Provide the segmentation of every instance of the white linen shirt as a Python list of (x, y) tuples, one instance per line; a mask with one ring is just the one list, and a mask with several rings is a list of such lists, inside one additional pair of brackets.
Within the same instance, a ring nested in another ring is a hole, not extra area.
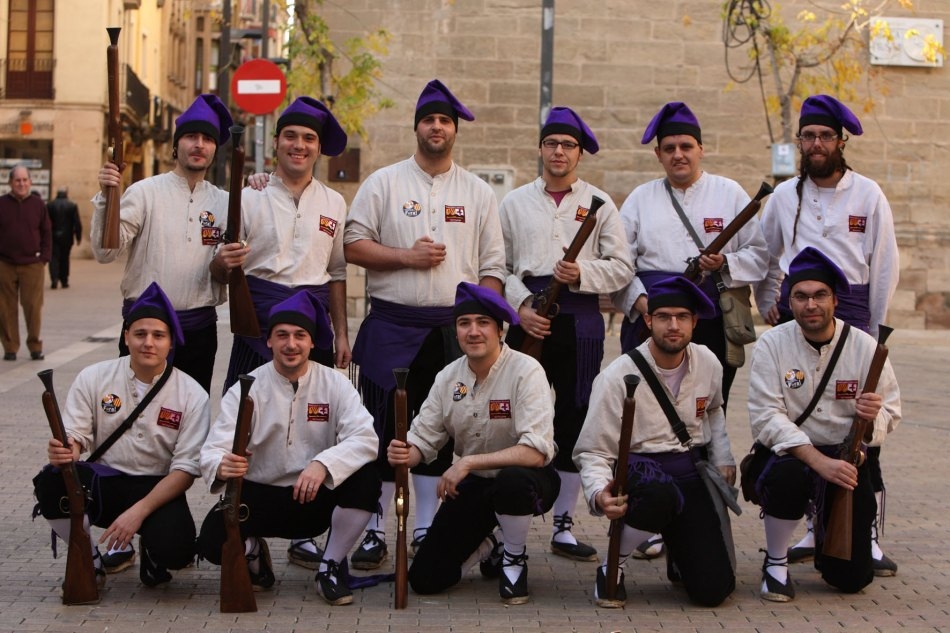
[(610, 293), (624, 288), (634, 277), (623, 227), (617, 210), (608, 194), (581, 180), (575, 181), (559, 206), (545, 190), (544, 179), (540, 178), (508, 193), (501, 202), (499, 213), (504, 238), (508, 275), (505, 285), (506, 300), (517, 310), (532, 293), (521, 281), (526, 277), (551, 276), (556, 263), (564, 257), (566, 247), (570, 246), (590, 207), (592, 196), (599, 196), (606, 203), (597, 211), (595, 228), (578, 255), (576, 262), (580, 268), (580, 283), (568, 287), (573, 292), (591, 294)]
[(899, 258), (892, 213), (886, 198), (877, 183), (848, 169), (835, 188), (831, 203), (822, 212), (817, 185), (809, 178), (805, 181), (795, 243), (792, 243), (798, 197), (795, 189), (798, 177), (779, 184), (764, 206), (760, 223), (772, 258), (769, 277), (756, 288), (756, 303), (763, 315), (776, 303), (782, 277), (788, 273), (790, 263), (807, 245), (817, 248), (838, 265), (852, 284), (869, 284), (870, 330), (872, 337), (876, 337), (878, 325), (885, 322), (888, 307), (897, 286), (899, 274)]
[[(447, 365), (437, 376), (427, 398), (410, 426), (407, 441), (419, 449), (425, 463), (431, 462), (450, 438), (455, 440), (455, 454), (461, 457), (495, 452), (518, 445), (529, 446), (544, 455), (546, 465), (554, 458), (553, 422), (554, 412), (551, 392), (543, 368), (535, 359), (502, 344), (501, 354), (492, 367), (484, 383), (476, 385), (475, 376), (464, 356)], [(472, 475), (490, 478), (497, 475), (498, 470), (473, 470)]]
[[(632, 374), (642, 377), (640, 370), (628, 354), (623, 354), (600, 372), (593, 384), (590, 406), (572, 456), (579, 470), (585, 494), (592, 512), (596, 506), (592, 500), (613, 479), (613, 467), (617, 459), (623, 404), (626, 396), (625, 375)], [(690, 343), (686, 349), (687, 371), (680, 385), (678, 396), (674, 397), (661, 378), (661, 385), (686, 427), (695, 446), (707, 445), (709, 462), (718, 467), (735, 465), (722, 408), (721, 378), (723, 366), (705, 346)], [(678, 439), (660, 405), (646, 381), (642, 379), (634, 394), (636, 407), (629, 451), (633, 453), (677, 453), (687, 451)], [(637, 348), (655, 373), (657, 368), (647, 340)]]
[(271, 175), (267, 187), (260, 192), (246, 187), (242, 193), (242, 232), (251, 247), (243, 266), (246, 274), (290, 287), (325, 284), (330, 281), (346, 281), (346, 263), (343, 252), (343, 235), (346, 216), (346, 205), (342, 196), (314, 178), (303, 191), (296, 205), (292, 194), (277, 175)]
[[(835, 318), (835, 334), (831, 341), (817, 350), (805, 339), (800, 327), (793, 321), (774, 327), (763, 334), (753, 348), (748, 405), (753, 437), (778, 454), (800, 445), (830, 446), (838, 444), (847, 436), (855, 415), (856, 396), (863, 390), (865, 378), (877, 344), (870, 335), (852, 327), (824, 393), (809, 418), (797, 427), (794, 422), (810, 402), (840, 336), (844, 322)], [(872, 444), (879, 445), (887, 434), (896, 428), (901, 418), (900, 393), (891, 364), (886, 361), (876, 391), (883, 396), (883, 405), (875, 420)]]
[[(635, 270), (681, 272), (686, 269), (688, 259), (697, 255), (699, 250), (674, 208), (664, 184), (665, 177), (642, 184), (630, 194), (621, 207), (620, 212), (630, 250), (630, 257)], [(706, 245), (713, 241), (750, 201), (749, 195), (733, 180), (703, 172), (698, 180), (685, 190), (672, 189), (700, 239)], [(757, 218), (753, 218), (737, 233), (721, 251), (728, 265), (728, 271), (722, 274), (723, 281), (730, 288), (759, 282), (767, 274), (769, 257)], [(635, 276), (627, 289), (613, 296), (614, 304), (629, 318), (634, 303), (639, 296), (647, 293), (641, 280)]]
[(116, 249), (101, 249), (101, 243), (105, 214), (106, 198), (99, 192), (91, 199), (94, 209), (91, 228), (91, 248), (98, 262), (108, 264), (127, 251), (128, 258), (120, 287), (124, 299), (136, 300), (154, 280), (160, 285), (176, 311), (220, 305), (227, 299), (226, 286), (213, 281), (208, 267), (216, 251), (217, 237), (223, 236), (227, 224), (228, 193), (205, 181), (200, 181), (192, 193), (186, 180), (171, 171), (133, 183), (123, 193), (120, 206), (120, 247)]
[(373, 172), (360, 187), (353, 201), (347, 218), (344, 237), (345, 245), (365, 238), (389, 247), (410, 248), (421, 237), (428, 236), (436, 243), (445, 243), (446, 259), (436, 267), (423, 270), (406, 268), (386, 271), (367, 270), (368, 290), (371, 296), (402, 305), (417, 307), (443, 307), (453, 305), (458, 282), (465, 281), (477, 284), (481, 278), (494, 277), (504, 284), (506, 276), (504, 246), (495, 195), (487, 183), (454, 163), (447, 172), (431, 177), (419, 167), (414, 158), (410, 158)]
[[(276, 372), (272, 361), (249, 373), (256, 378), (249, 392), (254, 404), (248, 450), (251, 454), (246, 478), (257, 483), (283, 487), (292, 486), (311, 461), (318, 461), (326, 467), (329, 475), (323, 484), (330, 490), (339, 485), (357, 470), (377, 458), (378, 442), (371, 416), (361, 404), (359, 395), (344, 375), (310, 360), (308, 372), (300, 378), (296, 392), (288, 380)], [(211, 492), (218, 492), (226, 483), (216, 479), (218, 467), (224, 455), (231, 452), (240, 398), (240, 383), (235, 383), (223, 397), (220, 411), (201, 450), (201, 471)]]
[[(199, 451), (208, 431), (210, 419), (208, 394), (194, 379), (177, 369), (173, 369), (167, 382), (134, 422), (103, 455), (98, 462), (115, 468), (128, 475), (145, 476), (165, 476), (173, 470), (179, 470), (195, 477), (199, 476)], [(135, 376), (127, 356), (92, 364), (80, 372), (69, 391), (62, 414), (67, 435), (80, 443), (83, 452), (91, 452), (120, 426), (141, 400), (137, 394)]]

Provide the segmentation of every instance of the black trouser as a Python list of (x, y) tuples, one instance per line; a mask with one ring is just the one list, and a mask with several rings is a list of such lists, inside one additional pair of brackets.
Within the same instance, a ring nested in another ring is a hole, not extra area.
[[(186, 497), (182, 494), (157, 509), (144, 519), (139, 530), (142, 546), (146, 547), (153, 562), (168, 569), (182, 569), (193, 562), (195, 551), (195, 526)], [(91, 524), (103, 528), (109, 527), (117, 517), (148, 495), (163, 477), (120, 475), (96, 477), (93, 481), (93, 470), (77, 462), (77, 469), (84, 487), (93, 494), (87, 510)], [(57, 473), (51, 473), (47, 481), (48, 485), (38, 500), (43, 516), (48, 519), (68, 518), (68, 512), (63, 511), (60, 501), (66, 494), (62, 476)]]
[[(447, 364), (459, 356), (458, 346), (447, 341), (444, 328), (434, 328), (429, 334), (410, 365), (406, 384), (408, 419), (411, 422), (428, 396), (437, 375)], [(395, 471), (388, 461), (386, 453), (390, 443), (395, 437), (395, 388), (387, 396), (386, 419), (382, 429), (376, 428), (380, 439), (377, 466), (382, 480), (389, 482), (395, 481)], [(435, 460), (429, 464), (421, 463), (410, 471), (415, 474), (433, 476), (441, 476), (451, 465), (453, 460), (454, 442), (450, 439), (446, 445), (440, 450)]]
[[(217, 325), (213, 323), (203, 328), (184, 331), (185, 344), (181, 346), (175, 346), (173, 350), (173, 366), (179, 369), (193, 378), (209, 393), (217, 348)], [(119, 348), (120, 356), (129, 356), (129, 350), (125, 343), (123, 330), (119, 338)]]
[(65, 286), (68, 284), (68, 279), (70, 271), (70, 254), (73, 243), (73, 239), (71, 235), (66, 239), (53, 238), (52, 243), (51, 258), (49, 264), (49, 270), (52, 286), (60, 282)]
[[(876, 512), (876, 504), (869, 471), (865, 464), (858, 468), (858, 487), (852, 492), (853, 506), (852, 531), (852, 556), (850, 561), (823, 555), (822, 550), (828, 515), (827, 508), (819, 507), (815, 519), (815, 567), (827, 583), (847, 593), (857, 592), (869, 584), (874, 578), (871, 554), (871, 528)], [(824, 481), (800, 460), (790, 456), (783, 456), (775, 459), (762, 481), (762, 507), (765, 514), (781, 519), (797, 520), (802, 518), (810, 501), (815, 498), (828, 500), (835, 486)]]
[[(336, 507), (351, 508), (373, 512), (377, 509), (380, 492), (380, 482), (371, 463), (363, 466), (340, 484), (331, 489), (321, 486), (314, 500), (303, 504), (293, 499), (293, 486), (275, 486), (244, 480), (242, 487), (241, 503), (247, 507), (247, 518), (239, 524), (242, 536), (292, 538), (310, 538), (324, 533), (330, 527), (333, 512)], [(214, 564), (220, 564), (222, 546), (226, 537), (222, 513), (216, 505), (207, 515), (202, 524), (197, 543), (198, 555)]]
[(501, 469), (495, 478), (486, 478), (470, 475), (458, 485), (458, 497), (443, 501), (409, 569), (409, 582), (415, 592), (421, 594), (439, 593), (458, 583), (461, 577), (461, 566), (498, 524), (496, 514), (517, 516), (538, 515), (550, 510), (560, 489), (560, 479), (551, 465), (542, 468), (510, 467)]
[[(638, 530), (662, 534), (690, 599), (700, 605), (710, 607), (718, 606), (734, 591), (736, 579), (722, 533), (720, 519), (705, 484), (696, 472), (694, 478), (677, 479), (666, 483), (657, 482), (639, 483), (637, 474), (633, 472), (628, 480), (628, 510), (623, 522)], [(682, 506), (678, 511), (681, 494)]]
[[(571, 314), (557, 315), (551, 322), (551, 334), (544, 339), (540, 361), (545, 371), (546, 376), (555, 393), (554, 440), (559, 450), (552, 463), (557, 470), (575, 473), (579, 470), (572, 460), (573, 450), (587, 414), (589, 403), (581, 403), (577, 401), (576, 392), (577, 378), (577, 348), (575, 322), (575, 316)], [(526, 335), (520, 326), (511, 326), (505, 340), (512, 349), (519, 350)]]

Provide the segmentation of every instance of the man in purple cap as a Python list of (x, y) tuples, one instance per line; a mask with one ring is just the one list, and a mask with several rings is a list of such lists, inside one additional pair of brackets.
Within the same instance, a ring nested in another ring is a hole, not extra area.
[[(804, 247), (788, 266), (789, 300), (794, 319), (764, 333), (753, 349), (748, 404), (753, 437), (774, 453), (755, 484), (762, 500), (766, 545), (761, 592), (763, 600), (790, 602), (796, 593), (788, 572), (787, 549), (807, 506), (814, 503), (818, 537), (815, 544), (814, 563), (826, 582), (844, 592), (858, 592), (874, 578), (871, 530), (877, 508), (868, 463), (857, 467), (839, 457), (840, 445), (846, 439), (856, 415), (873, 422), (873, 443), (879, 445), (901, 420), (900, 394), (890, 362), (886, 361), (875, 393), (863, 393), (863, 383), (878, 343), (871, 336), (834, 316), (841, 295), (850, 292), (845, 272), (814, 247)], [(848, 561), (822, 554), (822, 535), (827, 524), (827, 505), (833, 485), (853, 491), (852, 557)], [(808, 409), (830, 356), (843, 338), (843, 345), (827, 385), (807, 418), (798, 419)]]
[[(195, 378), (208, 391), (210, 387), (217, 345), (215, 307), (227, 299), (226, 287), (212, 281), (208, 268), (226, 226), (228, 193), (203, 180), (218, 147), (228, 141), (232, 119), (226, 107), (215, 95), (201, 95), (176, 121), (173, 155), (176, 164), (172, 171), (133, 183), (123, 192), (120, 210), (120, 248), (104, 250), (101, 246), (107, 189), (122, 184), (120, 168), (109, 161), (101, 168), (98, 178), (102, 190), (92, 200), (94, 207), (90, 244), (99, 263), (110, 263), (127, 251), (128, 257), (121, 286), (124, 319), (133, 301), (155, 280), (165, 289), (182, 325), (186, 342), (175, 348), (173, 364)], [(120, 339), (120, 353), (125, 355), (128, 351)]]
[[(845, 131), (857, 136), (863, 132), (860, 120), (843, 104), (829, 95), (815, 95), (803, 101), (799, 123), (800, 175), (777, 186), (764, 206), (761, 224), (771, 255), (770, 274), (756, 289), (756, 302), (765, 320), (772, 325), (793, 319), (788, 299), (790, 288), (787, 280), (778, 285), (792, 261), (806, 246), (816, 247), (833, 259), (843, 270), (850, 284), (850, 291), (839, 295), (835, 316), (876, 337), (879, 324), (885, 323), (888, 306), (898, 283), (899, 257), (891, 209), (880, 187), (873, 181), (854, 172), (844, 159)], [(874, 526), (873, 548), (876, 575), (891, 576), (897, 572), (897, 564), (884, 555), (876, 541), (881, 515)], [(884, 484), (880, 464), (880, 446), (874, 446), (868, 453), (873, 483), (879, 506), (883, 507)], [(814, 551), (814, 533), (811, 529), (790, 553), (793, 562), (809, 561)]]
[[(685, 271), (687, 259), (697, 256), (700, 250), (697, 240), (706, 248), (749, 202), (750, 197), (736, 181), (704, 172), (702, 165), (704, 153), (699, 122), (687, 105), (680, 101), (665, 104), (649, 123), (641, 140), (644, 145), (656, 138), (655, 153), (667, 176), (645, 183), (630, 194), (620, 209), (636, 275), (628, 287), (613, 297), (615, 305), (626, 315), (621, 331), (621, 349), (626, 352), (639, 344), (638, 322), (647, 311), (650, 288), (654, 282)], [(757, 220), (753, 217), (718, 254), (700, 256), (699, 264), (704, 276), (700, 286), (716, 307), (712, 318), (699, 320), (691, 340), (710, 348), (723, 366), (722, 379), (723, 402), (725, 407), (737, 368), (727, 363), (727, 344), (719, 302), (719, 287), (737, 288), (761, 281), (767, 269), (768, 253)], [(652, 558), (662, 553), (662, 542), (653, 538), (634, 553), (636, 558)]]
[[(504, 246), (495, 196), (489, 185), (454, 162), (452, 156), (459, 119), (470, 121), (475, 117), (439, 80), (430, 81), (422, 92), (415, 108), (416, 151), (412, 157), (374, 172), (359, 188), (347, 216), (343, 250), (348, 262), (365, 267), (371, 307), (354, 344), (353, 361), (360, 366), (360, 389), (384, 447), (394, 435), (394, 367), (410, 368), (407, 388), (410, 412), (418, 410), (439, 371), (459, 354), (451, 311), (459, 281), (481, 284), (500, 293), (506, 276)], [(370, 523), (365, 538), (351, 560), (356, 569), (376, 569), (386, 556), (385, 530), (394, 488), (394, 474), (383, 453), (377, 461), (384, 481), (380, 514)], [(446, 446), (438, 460), (413, 470), (415, 509), (414, 549), (418, 546), (438, 508), (436, 489), (441, 474), (451, 465), (451, 448)]]
[[(241, 523), (252, 584), (258, 589), (268, 589), (276, 582), (265, 537), (311, 538), (330, 530), (324, 555), (316, 562), (316, 593), (330, 605), (350, 604), (353, 599), (348, 580), (346, 558), (377, 505), (380, 483), (374, 464), (379, 444), (369, 414), (363, 407), (358, 393), (343, 374), (308, 359), (315, 343), (331, 337), (330, 325), (323, 305), (304, 290), (273, 306), (269, 318), (268, 345), (272, 351), (272, 360), (249, 373), (255, 378), (249, 394), (255, 403), (247, 458), (231, 453), (240, 398), (240, 385), (234, 385), (223, 397), (220, 412), (201, 450), (201, 470), (212, 493), (222, 490), (229, 478), (244, 477), (241, 501), (248, 509), (248, 518)], [(199, 556), (219, 565), (225, 534), (220, 508), (211, 509), (201, 527), (197, 545)]]
[[(503, 343), (503, 322), (518, 324), (518, 316), (494, 290), (463, 282), (458, 284), (454, 314), (458, 341), (464, 354), (441, 371), (411, 426), (405, 444), (393, 439), (386, 450), (390, 465), (415, 465), (436, 460), (443, 447), (452, 443), (459, 458), (438, 480), (437, 495), (443, 501), (409, 569), (409, 584), (419, 594), (440, 593), (457, 584), (465, 572), (479, 560), (484, 576), (499, 578), (499, 594), (506, 605), (522, 604), (528, 601), (526, 541), (533, 516), (549, 512), (561, 484), (551, 462), (555, 452), (552, 421), (554, 413), (545, 373), (537, 361)], [(493, 535), (496, 525), (501, 531), (500, 538)]]
[(5, 361), (15, 361), (20, 346), (19, 313), (18, 301), (22, 305), (27, 328), (27, 346), (32, 360), (44, 360), (40, 335), (43, 301), (43, 277), (45, 265), (50, 259), (52, 247), (51, 225), (49, 215), (41, 197), (31, 192), (32, 181), (26, 165), (16, 165), (9, 172), (10, 193), (0, 196), (0, 329)]
[[(615, 599), (606, 599), (606, 561), (596, 569), (595, 600), (599, 607), (621, 608), (626, 600), (623, 563), (650, 535), (660, 533), (668, 546), (668, 577), (673, 582), (681, 581), (691, 601), (710, 608), (723, 602), (736, 587), (730, 523), (721, 519), (717, 504), (698, 469), (704, 466), (696, 460), (707, 460), (730, 487), (736, 480), (736, 467), (725, 425), (721, 381), (722, 366), (708, 348), (690, 341), (698, 323), (714, 314), (714, 305), (703, 290), (679, 275), (652, 284), (644, 320), (651, 334), (648, 340), (611, 363), (595, 380), (588, 415), (572, 455), (581, 472), (585, 494), (591, 514), (614, 520), (623, 517), (624, 525), (620, 541), (620, 569)], [(613, 467), (617, 459), (621, 416), (626, 393), (624, 375), (645, 376), (634, 358), (637, 353), (659, 382), (688, 435), (689, 445), (684, 445), (651, 388), (643, 383), (635, 391), (636, 407), (628, 459), (629, 471), (622, 498), (613, 495)]]
[[(185, 494), (199, 474), (199, 452), (209, 428), (209, 395), (190, 377), (166, 362), (171, 349), (182, 343), (182, 331), (171, 303), (157, 284), (151, 283), (130, 307), (123, 336), (130, 355), (93, 364), (80, 372), (69, 391), (62, 411), (69, 447), (51, 438), (47, 446), (48, 460), (54, 467), (75, 461), (85, 488), (93, 493), (86, 515), (105, 532), (91, 543), (98, 582), (104, 583), (106, 572), (114, 573), (132, 566), (135, 556), (130, 547), (135, 534), (139, 533), (140, 579), (149, 588), (170, 581), (169, 569), (180, 569), (192, 564), (195, 552), (195, 525)], [(37, 487), (38, 510), (48, 519), (54, 532), (68, 543), (70, 522), (60, 503), (65, 490), (61, 475), (47, 476), (48, 486)], [(114, 556), (110, 566), (100, 556), (97, 545), (130, 553)], [(89, 452), (88, 462), (79, 461), (80, 455)], [(122, 424), (135, 424), (135, 432)]]
[[(585, 151), (595, 155), (599, 149), (595, 135), (578, 115), (568, 107), (553, 107), (540, 131), (539, 152), (543, 168), (540, 178), (507, 194), (498, 208), (505, 240), (508, 275), (505, 286), (506, 299), (518, 312), (521, 324), (510, 328), (507, 343), (520, 350), (526, 335), (544, 340), (540, 361), (555, 392), (555, 438), (559, 451), (554, 463), (562, 482), (554, 509), (552, 553), (578, 560), (597, 560), (596, 548), (576, 540), (570, 529), (582, 482), (570, 455), (586, 414), (592, 383), (600, 368), (604, 350), (605, 329), (597, 296), (624, 289), (634, 277), (623, 227), (616, 206), (605, 192), (578, 178), (577, 167)], [(596, 226), (574, 263), (563, 262), (564, 254), (587, 215), (594, 195), (606, 202), (596, 214)], [(537, 315), (534, 299), (550, 282), (552, 277), (565, 285), (558, 298), (559, 313), (551, 319)]]
[[(212, 275), (221, 283), (226, 283), (231, 269), (243, 265), (259, 322), (264, 324), (273, 305), (304, 289), (321, 303), (330, 316), (333, 328), (331, 343), (327, 347), (315, 346), (309, 358), (327, 366), (348, 367), (351, 358), (346, 315), (346, 263), (343, 252), (343, 231), (347, 205), (342, 196), (316, 179), (313, 171), (320, 155), (336, 156), (346, 148), (347, 136), (329, 109), (321, 102), (306, 96), (295, 100), (278, 118), (273, 143), (277, 166), (263, 189), (247, 188), (242, 193), (242, 241), (222, 245), (211, 266)], [(265, 334), (255, 339), (235, 335), (225, 385), (225, 392), (238, 378), (272, 359), (272, 354)], [(312, 569), (318, 566), (320, 551), (310, 538), (292, 540), (287, 554), (291, 562)]]

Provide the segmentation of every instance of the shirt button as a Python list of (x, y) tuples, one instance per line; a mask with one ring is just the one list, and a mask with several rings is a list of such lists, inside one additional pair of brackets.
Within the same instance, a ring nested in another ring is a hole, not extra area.
[(193, 203), (193, 198), (189, 198), (189, 203)]
[(817, 407), (817, 411), (819, 412), (823, 411), (822, 407)]
[(188, 239), (187, 237), (187, 241), (190, 242), (193, 240), (189, 237)]
[(473, 417), (477, 418), (478, 417), (478, 413), (476, 411), (473, 415)]
[(817, 220), (820, 220), (818, 221), (822, 220), (822, 216), (820, 215), (818, 215), (817, 218)]
[(479, 437), (482, 435), (479, 433), (475, 433), (476, 438), (477, 437)]
[(189, 222), (193, 222), (193, 218), (189, 217), (188, 220)]
[(142, 433), (138, 433), (137, 437), (140, 439), (142, 439), (144, 436), (144, 434)]
[(437, 231), (437, 230), (436, 226), (432, 226), (431, 229), (433, 231)]

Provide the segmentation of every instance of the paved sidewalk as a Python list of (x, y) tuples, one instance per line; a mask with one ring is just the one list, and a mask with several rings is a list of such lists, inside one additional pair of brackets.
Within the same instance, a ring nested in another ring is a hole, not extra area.
[[(900, 567), (897, 577), (879, 579), (858, 595), (842, 595), (829, 589), (809, 564), (792, 567), (798, 598), (788, 605), (763, 602), (758, 596), (764, 535), (755, 508), (743, 503), (744, 515), (733, 519), (738, 561), (738, 586), (733, 596), (717, 609), (696, 608), (686, 602), (684, 593), (666, 582), (664, 561), (630, 561), (626, 566), (627, 607), (622, 610), (599, 609), (591, 602), (595, 564), (568, 561), (548, 553), (551, 517), (535, 521), (528, 542), (531, 600), (526, 606), (506, 607), (499, 602), (496, 583), (482, 580), (475, 569), (447, 595), (424, 597), (410, 593), (407, 610), (392, 611), (393, 589), (391, 583), (356, 591), (354, 605), (328, 608), (312, 591), (312, 573), (286, 563), (286, 540), (271, 541), (278, 581), (273, 591), (257, 594), (257, 614), (219, 614), (218, 608), (219, 568), (208, 564), (176, 573), (174, 581), (160, 589), (148, 589), (140, 583), (135, 569), (110, 577), (99, 606), (63, 607), (58, 592), (66, 559), (51, 559), (47, 523), (28, 519), (33, 505), (30, 480), (44, 462), (48, 429), (40, 403), (41, 384), (34, 374), (41, 368), (54, 368), (57, 393), (61, 401), (77, 372), (90, 363), (115, 356), (119, 324), (121, 265), (101, 266), (89, 260), (75, 260), (70, 289), (47, 291), (44, 319), (45, 362), (0, 363), (0, 478), (7, 508), (0, 521), (0, 631), (180, 632), (257, 631), (474, 631), (512, 633), (690, 631), (950, 631), (950, 511), (950, 463), (945, 454), (950, 434), (945, 398), (950, 332), (895, 332), (888, 344), (902, 390), (905, 420), (884, 449), (883, 464), (888, 489), (887, 522), (881, 543)], [(751, 443), (745, 404), (749, 369), (742, 369), (734, 386), (729, 425), (735, 455), (741, 458)], [(577, 535), (606, 553), (606, 521), (588, 516), (579, 506)], [(221, 311), (216, 385), (220, 385), (230, 350), (226, 308)], [(198, 522), (215, 500), (198, 481), (188, 496)], [(616, 337), (609, 338), (607, 360), (618, 354)]]

